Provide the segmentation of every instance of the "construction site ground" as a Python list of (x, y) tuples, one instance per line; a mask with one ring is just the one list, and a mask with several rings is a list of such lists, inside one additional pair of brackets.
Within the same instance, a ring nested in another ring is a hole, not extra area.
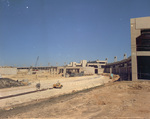
[[(13, 106), (16, 102), (15, 101), (18, 97), (14, 97), (10, 99), (7, 99), (7, 108), (0, 109), (0, 118), (49, 118), (53, 119), (57, 118), (66, 119), (81, 119), (79, 118), (86, 119), (106, 118), (127, 119), (135, 118), (138, 119), (148, 119), (150, 116), (150, 81), (143, 81), (133, 82), (129, 81), (123, 82), (124, 81), (112, 82), (108, 82), (110, 81), (109, 77), (101, 76), (89, 76), (85, 77), (80, 77), (64, 79), (58, 80), (65, 86), (61, 89), (54, 89), (41, 92), (37, 92), (36, 94), (28, 94), (24, 96), (20, 96), (22, 102), (27, 99), (31, 99), (35, 96), (37, 100), (28, 101), (28, 103), (21, 103), (15, 106)], [(48, 84), (48, 80), (45, 80), (42, 82), (44, 87), (52, 84), (52, 80), (50, 84)], [(3, 105), (4, 100), (0, 100), (0, 105)], [(22, 90), (27, 88), (24, 87), (20, 87)], [(9, 89), (5, 89), (7, 93)], [(21, 90), (19, 88), (17, 93)], [(42, 101), (40, 98), (38, 97), (42, 97)], [(56, 82), (56, 78), (54, 81), (53, 82)], [(28, 85), (28, 89), (30, 89)], [(11, 105), (12, 107), (8, 107)], [(35, 87), (30, 87), (33, 88)]]
[[(112, 80), (108, 78), (110, 77), (98, 75), (94, 75), (94, 76), (73, 77), (67, 78), (62, 78), (58, 77), (47, 79), (40, 79), (40, 77), (34, 80), (31, 80), (29, 81), (30, 85), (26, 86), (17, 87), (7, 88), (0, 89), (0, 98), (24, 93), (34, 91), (36, 91), (36, 84), (40, 82), (41, 86), (40, 89), (48, 89), (44, 91), (39, 91), (32, 93), (16, 96), (8, 98), (0, 99), (0, 109), (10, 110), (11, 109), (15, 106), (21, 104), (27, 103), (28, 102), (35, 101), (47, 98), (54, 97), (61, 95), (70, 93), (75, 92), (97, 86), (101, 85), (110, 81)], [(57, 89), (53, 88), (53, 84), (57, 83), (58, 81), (64, 86), (60, 89)]]

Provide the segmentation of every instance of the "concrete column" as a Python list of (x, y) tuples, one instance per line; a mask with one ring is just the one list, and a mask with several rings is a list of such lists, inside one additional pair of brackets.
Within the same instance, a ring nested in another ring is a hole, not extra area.
[(132, 66), (132, 81), (137, 81), (138, 80), (137, 75), (137, 59), (136, 44), (136, 39), (140, 34), (140, 29), (136, 29), (136, 20), (135, 19), (131, 19), (130, 24), (131, 22), (131, 52)]
[(52, 75), (54, 78), (54, 68), (52, 68)]
[(81, 73), (81, 68), (79, 68), (79, 73)]
[(56, 70), (57, 69), (53, 68), (53, 76), (55, 77)]
[(114, 62), (117, 62), (117, 56), (114, 57)]
[(59, 70), (57, 66), (56, 73), (58, 77)]
[(112, 67), (110, 67), (110, 75), (112, 72)]
[(124, 57), (124, 59), (127, 59), (127, 54), (125, 52)]
[(64, 67), (64, 71), (63, 74), (65, 78), (66, 72), (66, 67)]
[(52, 68), (50, 68), (50, 73), (52, 76)]
[(127, 66), (128, 79), (129, 82), (130, 79), (130, 74), (131, 72)]

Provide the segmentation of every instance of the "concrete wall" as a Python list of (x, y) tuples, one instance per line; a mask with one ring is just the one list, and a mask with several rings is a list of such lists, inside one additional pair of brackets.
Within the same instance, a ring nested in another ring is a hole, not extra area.
[(131, 80), (131, 57), (129, 57), (129, 58), (121, 60), (121, 61), (116, 62), (112, 63), (108, 63), (106, 66), (105, 64), (104, 73), (111, 73), (119, 75), (121, 80)]
[(85, 75), (88, 75), (95, 74), (95, 72), (94, 67), (82, 67), (80, 71), (82, 72), (83, 71)]
[(105, 73), (111, 73), (116, 74), (120, 76), (120, 80), (131, 80), (131, 75), (132, 77), (131, 72), (131, 67), (114, 67), (112, 68), (105, 68), (104, 74)]
[(17, 68), (0, 68), (0, 74), (3, 75), (13, 75), (17, 74)]
[(29, 71), (28, 69), (18, 69), (18, 73), (25, 73)]
[(100, 74), (104, 72), (104, 68), (98, 68), (98, 74)]
[(86, 67), (87, 63), (87, 60), (83, 60), (81, 61), (82, 67)]

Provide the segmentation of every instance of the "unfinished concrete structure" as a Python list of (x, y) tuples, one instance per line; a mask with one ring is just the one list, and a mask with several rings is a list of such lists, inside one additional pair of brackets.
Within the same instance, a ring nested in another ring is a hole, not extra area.
[(86, 67), (87, 65), (87, 60), (81, 60), (80, 63), (74, 62), (72, 62), (66, 66), (73, 67)]
[(131, 26), (131, 50), (132, 66), (132, 80), (135, 81), (143, 79), (141, 80), (149, 80), (150, 78), (150, 17), (144, 17), (140, 18), (134, 18), (130, 20)]
[(105, 73), (109, 73), (118, 74), (120, 76), (120, 80), (126, 80), (130, 81), (131, 79), (132, 74), (131, 73), (131, 57), (127, 57), (129, 58), (124, 58), (123, 60), (119, 61), (114, 61), (113, 63), (109, 63), (106, 65), (105, 66), (104, 71)]
[(66, 66), (50, 67), (51, 66), (47, 67), (31, 67), (33, 68), (27, 67), (19, 67), (17, 68), (18, 70), (16, 74), (37, 74), (46, 72), (50, 74), (51, 76), (55, 76), (54, 77), (59, 75), (60, 76), (68, 77), (70, 74), (81, 74), (81, 73), (85, 75), (90, 75), (95, 74), (94, 69), (94, 67), (83, 67), (82, 64), (79, 68), (79, 66), (77, 67), (73, 66), (75, 67), (70, 66)]
[[(103, 73), (104, 69), (104, 67), (107, 63), (107, 60), (103, 61), (99, 60), (93, 61), (88, 61), (87, 63), (87, 60), (81, 60), (80, 63), (72, 62), (66, 66), (71, 67), (83, 67), (80, 69), (84, 71), (84, 74), (86, 72), (91, 73), (89, 72), (94, 72), (91, 74), (98, 74)], [(91, 68), (92, 67), (94, 68)], [(92, 71), (93, 70), (95, 71)]]
[(9, 67), (0, 67), (0, 74), (5, 75), (13, 75), (17, 74), (17, 68)]
[(106, 61), (95, 60), (97, 61), (91, 61), (87, 62), (87, 60), (81, 60), (80, 63), (72, 62), (69, 64), (65, 66), (49, 67), (51, 66), (45, 67), (20, 67), (16, 69), (18, 69), (18, 73), (23, 73), (23, 72), (27, 74), (32, 74), (36, 73), (47, 72), (51, 74), (53, 76), (61, 75), (67, 77), (68, 77), (68, 75), (76, 74), (77, 76), (84, 75), (88, 75), (99, 74), (103, 73), (104, 69), (104, 65), (108, 64), (107, 63), (107, 59)]
[(17, 71), (18, 69), (17, 74), (35, 74), (42, 73), (46, 73), (46, 72), (52, 75), (53, 76), (57, 76), (59, 71), (58, 72), (58, 67), (56, 67), (50, 66), (52, 67), (48, 66), (49, 67), (45, 66), (46, 67), (42, 66), (44, 67), (41, 66), (39, 67), (19, 67), (18, 66)]
[(95, 69), (95, 74), (100, 74), (104, 72), (104, 67), (107, 63), (107, 60), (103, 61), (101, 60), (97, 60), (95, 61), (91, 61), (87, 62), (87, 67), (94, 67), (95, 68), (94, 71)]
[(72, 76), (76, 74), (76, 75), (80, 76), (85, 75), (93, 75), (94, 73), (94, 67), (77, 67), (66, 66), (62, 67), (58, 67), (58, 69), (59, 73), (57, 74), (64, 74), (62, 75), (66, 77), (68, 74), (68, 76)]
[(130, 20), (131, 28), (131, 59), (130, 57), (126, 59), (125, 60), (126, 55), (124, 55), (124, 60), (118, 62), (110, 63), (105, 66), (105, 72), (110, 73), (112, 73), (119, 74), (125, 81), (126, 79), (131, 80), (131, 74), (132, 76), (132, 81), (143, 80), (149, 80), (150, 78), (150, 17), (142, 17), (140, 18), (133, 18)]

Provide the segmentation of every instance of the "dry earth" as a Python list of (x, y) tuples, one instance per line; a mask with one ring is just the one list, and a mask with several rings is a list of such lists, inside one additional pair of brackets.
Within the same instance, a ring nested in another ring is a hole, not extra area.
[(0, 78), (0, 89), (3, 88), (8, 88), (13, 87), (22, 86), (25, 85), (20, 82), (18, 82), (14, 80), (7, 78)]
[(150, 82), (146, 81), (140, 81), (138, 82), (119, 82), (111, 83), (94, 88), (78, 92), (74, 92), (71, 94), (60, 96), (56, 98), (50, 98), (43, 101), (39, 101), (31, 103), (27, 105), (21, 105), (11, 110), (5, 111), (7, 110), (0, 110), (0, 118), (49, 118), (56, 119), (54, 118), (69, 119), (74, 118), (78, 119), (82, 118), (83, 119), (90, 119), (103, 118), (108, 119), (106, 118), (127, 119), (146, 119), (150, 118)]
[[(8, 110), (12, 109), (16, 105), (25, 103), (37, 100), (39, 100), (52, 97), (70, 93), (73, 91), (78, 91), (94, 87), (101, 85), (105, 84), (103, 83), (108, 83), (108, 82), (113, 80), (108, 78), (110, 77), (106, 76), (94, 75), (95, 76), (91, 76), (73, 77), (66, 78), (48, 79), (43, 80), (45, 79), (37, 78), (41, 80), (37, 80), (31, 80), (31, 85), (19, 87), (15, 87), (9, 88), (0, 89), (0, 109), (4, 109)], [(53, 89), (53, 84), (54, 84), (59, 80), (63, 87), (61, 90), (55, 89)], [(36, 91), (36, 84), (40, 82), (41, 86), (41, 89), (47, 89), (47, 90), (34, 92), (35, 91)], [(31, 92), (33, 91), (34, 93), (31, 93), (25, 94), (23, 93)], [(15, 96), (13, 95), (17, 95), (19, 96)], [(7, 98), (3, 98), (6, 97), (8, 97)], [(14, 97), (10, 97), (11, 96), (12, 96)]]

